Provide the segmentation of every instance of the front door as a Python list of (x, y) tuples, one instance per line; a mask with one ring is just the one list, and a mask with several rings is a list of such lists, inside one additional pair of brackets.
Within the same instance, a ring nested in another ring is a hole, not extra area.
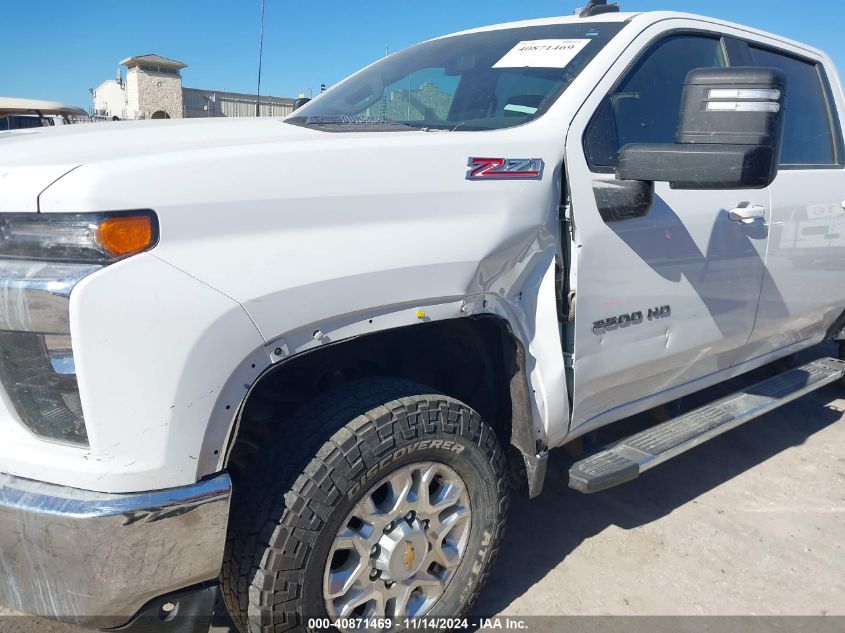
[[(644, 34), (641, 54), (632, 66), (620, 59), (575, 119), (567, 138), (565, 157), (574, 237), (571, 286), (575, 291), (574, 374), (572, 430), (582, 432), (705, 386), (701, 380), (742, 361), (753, 329), (765, 266), (770, 190), (720, 191), (683, 191), (670, 189), (667, 183), (656, 183), (654, 205), (646, 216), (619, 221), (604, 220), (599, 213), (594, 192), (595, 183), (613, 180), (617, 149), (629, 143), (673, 143), (685, 77), (693, 68), (722, 67), (729, 63), (726, 44), (719, 35), (674, 31), (663, 34)], [(746, 224), (729, 219), (730, 209), (754, 205), (764, 217)]]

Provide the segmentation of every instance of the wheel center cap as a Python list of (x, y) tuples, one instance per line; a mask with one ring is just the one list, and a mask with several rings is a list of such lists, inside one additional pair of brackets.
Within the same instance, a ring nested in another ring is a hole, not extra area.
[(383, 579), (398, 582), (406, 580), (418, 572), (428, 552), (428, 543), (423, 524), (417, 519), (410, 523), (404, 519), (400, 519), (393, 530), (383, 535), (379, 542), (379, 554), (373, 564), (375, 568), (381, 570)]

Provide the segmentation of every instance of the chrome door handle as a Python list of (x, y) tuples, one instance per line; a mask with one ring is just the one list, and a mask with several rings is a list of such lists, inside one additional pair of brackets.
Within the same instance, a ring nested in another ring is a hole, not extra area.
[(742, 203), (729, 211), (729, 219), (744, 224), (750, 224), (756, 221), (765, 219), (766, 207), (762, 205)]

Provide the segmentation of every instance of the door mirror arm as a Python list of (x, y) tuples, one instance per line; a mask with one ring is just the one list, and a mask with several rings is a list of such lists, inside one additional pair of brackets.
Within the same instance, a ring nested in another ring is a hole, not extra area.
[(633, 218), (645, 216), (650, 210), (654, 202), (654, 183), (649, 181), (633, 180), (600, 181), (593, 181), (593, 190), (598, 210), (603, 220), (608, 223), (621, 221)]

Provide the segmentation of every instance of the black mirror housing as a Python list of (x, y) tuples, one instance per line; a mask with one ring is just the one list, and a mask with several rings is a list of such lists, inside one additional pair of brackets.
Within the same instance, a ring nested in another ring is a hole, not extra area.
[(781, 70), (770, 68), (737, 67), (724, 69), (697, 69), (690, 72), (686, 78), (676, 140), (680, 144), (750, 145), (772, 147), (779, 147), (783, 132), (783, 116), (786, 78)]
[(785, 76), (779, 69), (749, 68), (697, 69), (690, 72), (686, 79), (675, 144), (628, 144), (620, 150), (617, 178), (625, 180), (668, 181), (673, 189), (739, 189), (766, 188), (777, 176), (783, 133), (785, 102)]
[(770, 185), (776, 177), (778, 161), (775, 148), (760, 146), (701, 144), (696, 145), (672, 144), (663, 145), (631, 144), (620, 150), (617, 178), (624, 180), (669, 181), (671, 189), (698, 189), (703, 190), (726, 189), (761, 189)]

